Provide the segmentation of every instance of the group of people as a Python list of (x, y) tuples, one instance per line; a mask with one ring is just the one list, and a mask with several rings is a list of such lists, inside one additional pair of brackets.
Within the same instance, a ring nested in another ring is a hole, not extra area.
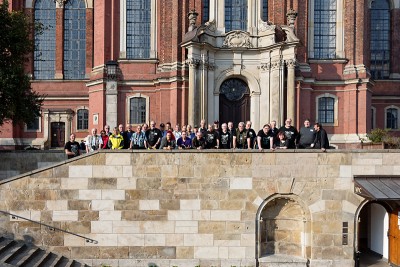
[[(252, 123), (249, 121), (239, 123), (236, 129), (232, 122), (224, 123), (220, 126), (218, 121), (214, 121), (214, 124), (206, 124), (205, 120), (201, 120), (200, 126), (183, 125), (181, 128), (178, 123), (173, 129), (170, 122), (160, 124), (157, 129), (155, 121), (151, 121), (149, 125), (145, 124), (137, 126), (134, 132), (131, 125), (127, 123), (125, 131), (123, 125), (121, 124), (110, 131), (110, 125), (105, 125), (103, 130), (97, 136), (97, 129), (93, 128), (90, 135), (85, 139), (85, 149), (87, 153), (102, 149), (162, 149), (166, 150), (179, 149), (269, 149), (273, 150), (278, 149), (320, 149), (324, 151), (329, 148), (329, 142), (327, 134), (320, 123), (316, 123), (312, 126), (309, 119), (304, 120), (304, 126), (298, 131), (292, 124), (292, 120), (288, 118), (283, 126), (278, 129), (276, 126), (276, 121), (272, 121), (256, 133), (252, 127)], [(65, 144), (65, 151), (69, 158), (80, 154), (80, 145), (75, 139), (75, 135), (71, 133), (70, 141)]]

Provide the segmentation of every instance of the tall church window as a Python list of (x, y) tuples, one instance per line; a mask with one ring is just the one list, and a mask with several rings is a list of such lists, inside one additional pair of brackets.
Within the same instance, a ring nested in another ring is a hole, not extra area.
[(398, 129), (398, 109), (396, 108), (391, 107), (386, 109), (386, 127), (384, 128), (394, 129)]
[(89, 119), (88, 116), (89, 114), (87, 109), (79, 109), (77, 112), (77, 130), (87, 130), (88, 128), (88, 123)]
[(34, 13), (35, 22), (43, 25), (43, 32), (40, 34), (35, 34), (34, 39), (35, 43), (34, 58), (34, 79), (54, 79), (55, 73), (55, 57), (56, 35), (56, 5), (54, 1), (42, 0), (36, 0), (34, 8), (35, 8)]
[(323, 59), (336, 58), (336, 32), (337, 0), (315, 0), (314, 3), (314, 58)]
[(130, 123), (133, 124), (142, 124), (146, 122), (146, 99), (142, 97), (134, 97), (130, 99)]
[(202, 0), (202, 24), (203, 24), (209, 21), (209, 16), (210, 8), (209, 10), (210, 1), (208, 0)]
[(268, 21), (268, 0), (263, 0), (262, 3), (262, 20), (264, 21)]
[(247, 13), (248, 5), (247, 0), (225, 0), (225, 31), (228, 32), (234, 30), (238, 30), (247, 31)]
[(390, 6), (388, 0), (376, 0), (371, 2), (370, 19), (370, 27), (371, 31), (370, 38), (370, 45), (371, 61), (370, 68), (371, 76), (375, 79), (388, 79), (390, 74)]
[(331, 97), (320, 97), (318, 103), (318, 122), (321, 123), (334, 123), (335, 105), (335, 99)]
[(126, 0), (126, 51), (128, 59), (137, 59), (150, 58), (151, 25), (151, 0)]
[(64, 79), (85, 79), (86, 52), (86, 5), (84, 0), (69, 0), (64, 7)]

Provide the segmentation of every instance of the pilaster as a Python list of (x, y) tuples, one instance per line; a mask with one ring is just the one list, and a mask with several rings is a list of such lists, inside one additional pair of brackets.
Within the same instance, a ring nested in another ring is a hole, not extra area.
[(295, 59), (291, 59), (286, 61), (287, 68), (288, 72), (287, 83), (287, 118), (292, 118), (293, 124), (294, 126), (296, 122), (295, 119), (296, 119), (295, 112), (296, 103), (295, 82), (295, 71), (296, 61)]
[(56, 2), (56, 43), (55, 54), (56, 58), (55, 63), (55, 79), (63, 79), (63, 70), (64, 48), (64, 29), (63, 25), (64, 21), (64, 2), (63, 0), (59, 0), (57, 1)]

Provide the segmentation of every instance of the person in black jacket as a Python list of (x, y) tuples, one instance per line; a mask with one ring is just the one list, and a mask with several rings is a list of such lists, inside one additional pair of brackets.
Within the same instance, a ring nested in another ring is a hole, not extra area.
[(321, 124), (319, 123), (315, 123), (314, 128), (316, 132), (316, 135), (314, 141), (311, 145), (314, 149), (320, 149), (324, 152), (327, 150), (325, 149), (329, 149), (329, 142), (327, 134), (325, 130), (323, 129)]

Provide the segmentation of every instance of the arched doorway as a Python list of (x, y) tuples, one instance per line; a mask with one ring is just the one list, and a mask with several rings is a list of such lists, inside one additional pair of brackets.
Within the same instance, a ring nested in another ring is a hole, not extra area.
[(242, 121), (244, 122), (250, 119), (250, 101), (249, 88), (246, 82), (238, 78), (231, 78), (226, 80), (222, 83), (220, 87), (219, 108), (219, 120), (222, 122), (227, 122), (232, 121), (237, 128), (238, 123)]
[(285, 262), (290, 257), (292, 262), (305, 263), (310, 256), (310, 216), (295, 196), (291, 197), (276, 195), (264, 201), (257, 213), (257, 226), (256, 231), (257, 249), (256, 256), (259, 263), (266, 263), (279, 262), (281, 257)]
[(356, 219), (356, 250), (358, 254), (360, 266), (379, 266), (375, 264), (381, 263), (382, 265), (390, 263), (396, 266), (400, 265), (400, 247), (399, 243), (400, 235), (399, 223), (400, 225), (399, 208), (392, 208), (391, 205), (385, 202), (375, 201), (365, 202), (361, 208)]

